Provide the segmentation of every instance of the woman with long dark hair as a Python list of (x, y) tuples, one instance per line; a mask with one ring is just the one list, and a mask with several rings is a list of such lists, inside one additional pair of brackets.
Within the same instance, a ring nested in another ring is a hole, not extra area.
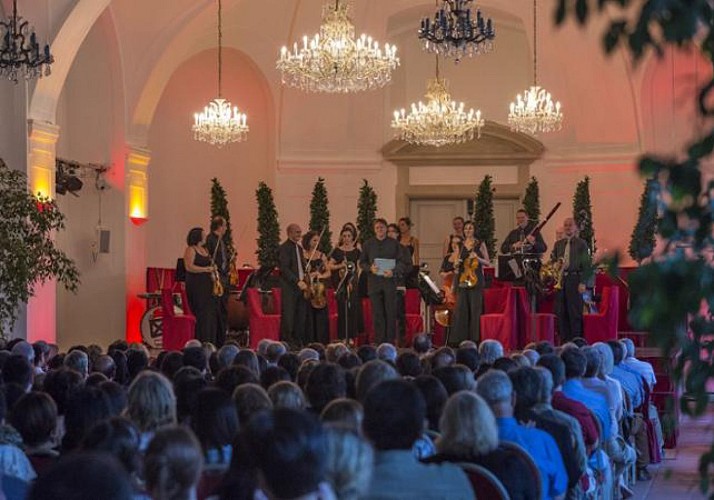
[(205, 234), (203, 228), (195, 227), (189, 231), (187, 238), (187, 247), (184, 253), (184, 262), (186, 270), (186, 291), (190, 309), (196, 318), (195, 338), (203, 342), (216, 342), (218, 326), (218, 303), (213, 294), (213, 282), (212, 277), (213, 267), (211, 257), (205, 247)]
[(336, 292), (336, 298), (338, 306), (338, 338), (342, 340), (354, 340), (364, 329), (362, 316), (361, 299), (358, 289), (358, 263), (361, 252), (355, 245), (356, 234), (347, 224), (340, 234), (338, 247), (332, 253), (328, 267), (333, 273), (333, 282)]
[(456, 305), (453, 326), (453, 343), (458, 344), (464, 340), (480, 341), (480, 319), (482, 312), (482, 299), (484, 284), (483, 266), (490, 263), (488, 252), (485, 243), (475, 239), (475, 227), (473, 222), (469, 221), (464, 224), (464, 238), (462, 243), (458, 267), (455, 275), (456, 297)]
[[(326, 256), (317, 248), (320, 240), (319, 234), (315, 231), (309, 231), (302, 237), (302, 243), (305, 260), (309, 269), (312, 298), (308, 307), (306, 327), (306, 343), (313, 342), (318, 342), (326, 345), (329, 341), (329, 318), (326, 300), (327, 282), (331, 274), (327, 266)], [(317, 305), (324, 299), (324, 306)]]

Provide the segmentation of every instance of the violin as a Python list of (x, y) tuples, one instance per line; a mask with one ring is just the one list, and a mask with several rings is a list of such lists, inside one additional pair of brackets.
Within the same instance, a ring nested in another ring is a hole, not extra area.
[[(471, 255), (472, 249), (467, 257), (463, 260), (461, 272), (459, 276), (459, 287), (464, 288), (473, 288), (477, 286), (479, 280), (478, 275), (478, 269), (480, 264), (477, 256)], [(476, 249), (476, 242), (472, 248)]]
[(213, 282), (213, 295), (217, 297), (223, 296), (224, 292), (224, 288), (222, 283), (220, 277), (217, 267), (213, 264), (211, 274)]

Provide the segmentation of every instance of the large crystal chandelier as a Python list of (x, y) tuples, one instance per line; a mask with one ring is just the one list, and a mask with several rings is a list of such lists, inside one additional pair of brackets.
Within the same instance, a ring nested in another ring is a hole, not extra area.
[(13, 0), (13, 8), (12, 15), (5, 19), (0, 21), (0, 77), (5, 77), (17, 83), (20, 76), (28, 80), (50, 75), (50, 66), (54, 61), (47, 43), (41, 52), (34, 29), (30, 26), (28, 22), (17, 14), (17, 1)]
[(241, 142), (247, 139), (248, 128), (246, 114), (240, 112), (238, 108), (222, 97), (222, 1), (218, 0), (218, 97), (212, 101), (204, 108), (203, 112), (194, 114), (194, 124), (192, 128), (195, 140), (206, 142), (219, 148), (229, 143), (236, 142)]
[(464, 102), (458, 103), (453, 101), (447, 89), (447, 81), (440, 77), (438, 57), (437, 55), (436, 78), (429, 80), (425, 96), (427, 100), (426, 104), (421, 102), (411, 104), (411, 110), (408, 114), (405, 109), (395, 111), (391, 126), (398, 131), (401, 139), (413, 144), (439, 147), (450, 144), (461, 143), (473, 139), (476, 135), (479, 139), (481, 130), (485, 123), (480, 110), (475, 111), (471, 108), (466, 112)]
[(545, 133), (560, 130), (562, 126), (563, 115), (560, 102), (554, 102), (550, 93), (538, 85), (537, 80), (537, 0), (534, 0), (534, 11), (533, 15), (534, 27), (534, 84), (522, 94), (518, 94), (515, 102), (511, 102), (508, 117), (508, 122), (512, 130), (530, 134)]
[(471, 57), (492, 51), (495, 34), (491, 18), (485, 19), (482, 15), (480, 9), (476, 9), (476, 19), (471, 18), (471, 5), (473, 0), (441, 0), (442, 6), (435, 13), (433, 21), (428, 17), (423, 18), (417, 35), (423, 42), (424, 49), (447, 57), (454, 58), (457, 63), (465, 56)]
[(276, 66), (281, 71), (283, 84), (310, 92), (343, 93), (356, 92), (380, 88), (388, 84), (391, 80), (392, 71), (399, 65), (399, 59), (396, 55), (397, 50), (395, 46), (386, 44), (381, 49), (378, 42), (363, 34), (359, 38), (355, 38), (355, 28), (349, 16), (350, 7), (347, 1), (334, 0), (323, 6), (322, 21), (319, 32), (310, 39), (304, 35), (301, 48), (296, 42), (291, 50), (283, 46)]

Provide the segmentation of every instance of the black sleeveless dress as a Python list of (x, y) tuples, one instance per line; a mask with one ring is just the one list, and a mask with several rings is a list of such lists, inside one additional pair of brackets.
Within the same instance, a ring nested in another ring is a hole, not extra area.
[(349, 295), (347, 292), (347, 287), (343, 285), (341, 289), (337, 290), (340, 281), (340, 277), (339, 273), (334, 273), (333, 285), (336, 290), (336, 298), (338, 306), (338, 338), (341, 340), (353, 340), (360, 334), (364, 332), (364, 323), (361, 304), (362, 297), (358, 289), (358, 280), (359, 258), (361, 253), (358, 247), (346, 252), (339, 248), (333, 251), (332, 258), (338, 265), (346, 260), (354, 263), (355, 267), (354, 273), (352, 279), (352, 285)]
[[(329, 316), (328, 307), (321, 308), (315, 308), (308, 302), (307, 318), (305, 336), (306, 336), (305, 343), (318, 342), (326, 345), (329, 341)], [(309, 263), (310, 269), (322, 273), (324, 270), (324, 261), (320, 258), (313, 258)]]
[[(215, 344), (217, 339), (218, 325), (218, 303), (217, 299), (213, 294), (213, 281), (210, 273), (193, 273), (187, 270), (186, 275), (186, 291), (190, 309), (196, 318), (195, 334), (195, 338), (203, 342), (211, 342)], [(206, 267), (211, 265), (211, 260), (209, 256), (204, 256), (196, 252), (193, 263), (195, 266)]]

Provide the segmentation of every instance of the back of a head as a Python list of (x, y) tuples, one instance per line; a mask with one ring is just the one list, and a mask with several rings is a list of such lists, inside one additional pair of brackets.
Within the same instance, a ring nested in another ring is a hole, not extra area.
[(521, 353), (514, 353), (510, 355), (510, 359), (511, 359), (517, 363), (518, 367), (532, 367), (532, 365), (529, 359)]
[(183, 350), (183, 362), (184, 366), (193, 366), (203, 373), (207, 368), (207, 358), (205, 350), (201, 347), (188, 347)]
[(283, 381), (290, 381), (291, 379), (290, 374), (283, 368), (274, 365), (270, 365), (261, 373), (260, 380), (260, 384), (267, 390), (273, 385), (278, 382)]
[(127, 392), (125, 388), (112, 380), (100, 383), (97, 387), (106, 394), (110, 403), (111, 411), (112, 415), (117, 416), (123, 414), (124, 411), (127, 405)]
[(2, 379), (5, 384), (15, 383), (29, 390), (32, 384), (33, 374), (33, 370), (32, 366), (25, 356), (18, 354), (12, 354), (7, 360), (2, 368)]
[(419, 334), (414, 336), (412, 343), (412, 349), (419, 354), (424, 354), (428, 352), (431, 348), (431, 340), (428, 334), (424, 333)]
[(234, 358), (233, 364), (235, 365), (244, 366), (252, 371), (259, 378), (260, 372), (258, 358), (255, 352), (248, 349), (241, 349)]
[(431, 369), (433, 370), (453, 364), (455, 361), (455, 355), (454, 350), (449, 347), (442, 347), (431, 353), (430, 360)]
[(58, 368), (60, 369), (50, 371), (47, 375), (44, 382), (44, 391), (49, 394), (56, 403), (59, 415), (64, 415), (66, 412), (68, 399), (71, 393), (80, 388), (82, 384), (82, 379), (80, 374), (75, 371), (65, 367)]
[(266, 359), (271, 363), (275, 364), (283, 354), (284, 354), (288, 351), (283, 344), (279, 342), (271, 342), (267, 347), (265, 354)]
[(191, 418), (191, 427), (205, 452), (211, 449), (219, 449), (232, 443), (238, 430), (239, 423), (236, 407), (232, 400), (230, 395), (217, 388), (205, 388), (198, 393), (192, 409)]
[(299, 410), (305, 409), (307, 403), (303, 392), (297, 384), (289, 381), (283, 381), (273, 384), (268, 390), (268, 394), (273, 404), (273, 408), (287, 408)]
[(297, 354), (300, 365), (306, 361), (311, 360), (319, 361), (320, 357), (319, 353), (315, 350), (311, 348), (304, 348)]
[(413, 383), (421, 392), (426, 404), (427, 410), (427, 418), (429, 422), (429, 428), (433, 430), (438, 430), (439, 426), (439, 419), (442, 413), (443, 408), (448, 398), (448, 394), (441, 381), (432, 375), (422, 375), (414, 379)]
[(14, 345), (11, 352), (14, 356), (16, 354), (25, 357), (29, 364), (33, 364), (35, 357), (35, 351), (32, 345), (25, 341), (20, 341)]
[(143, 349), (135, 349), (133, 348), (126, 351), (128, 375), (132, 380), (142, 371), (148, 367), (148, 357)]
[(635, 355), (635, 348), (633, 340), (629, 338), (624, 338), (620, 340), (624, 347), (624, 357), (625, 359), (629, 358), (633, 358)]
[(593, 344), (593, 348), (597, 350), (600, 354), (602, 363), (601, 366), (601, 373), (604, 375), (609, 375), (612, 373), (614, 366), (614, 358), (612, 350), (608, 345), (602, 342), (597, 343)]
[(258, 355), (265, 355), (268, 349), (268, 346), (273, 343), (273, 341), (269, 339), (261, 339), (258, 343), (256, 350)]
[(79, 453), (69, 455), (50, 468), (35, 481), (28, 495), (28, 500), (80, 500), (101, 498), (103, 500), (130, 500), (134, 499), (130, 478), (116, 459), (106, 453)]
[(366, 363), (360, 367), (356, 381), (356, 393), (358, 401), (363, 401), (370, 389), (383, 381), (397, 379), (399, 375), (394, 367), (384, 361), (378, 360), (374, 360)]
[(479, 346), (479, 353), (481, 357), (481, 363), (492, 364), (499, 358), (503, 357), (504, 353), (503, 347), (501, 343), (496, 340), (488, 339), (481, 342)]
[(463, 390), (473, 390), (475, 386), (475, 380), (472, 372), (465, 365), (452, 365), (450, 366), (442, 367), (437, 369), (432, 372), (432, 375), (439, 379), (446, 389), (448, 394), (451, 395)]
[(156, 372), (144, 371), (136, 377), (129, 388), (128, 394), (127, 415), (134, 424), (143, 432), (153, 431), (163, 426), (173, 424), (177, 422), (176, 405), (176, 400), (171, 383), (162, 375)]
[(99, 355), (92, 367), (93, 372), (101, 373), (109, 379), (113, 379), (115, 375), (116, 371), (116, 366), (115, 362), (113, 358), (107, 355)]
[(520, 367), (519, 366), (518, 362), (508, 357), (500, 357), (495, 360), (492, 365), (493, 369), (502, 371), (507, 373)]
[(514, 413), (517, 419), (522, 422), (530, 421), (530, 410), (540, 401), (542, 388), (541, 378), (535, 368), (529, 367), (521, 367), (507, 374), (511, 380), (514, 392), (516, 396), (516, 401)]
[(587, 362), (585, 356), (581, 350), (576, 348), (568, 348), (563, 350), (560, 356), (565, 366), (565, 375), (566, 379), (579, 378), (584, 376), (585, 374)]
[(77, 447), (80, 443), (87, 431), (98, 422), (111, 417), (111, 405), (106, 394), (96, 387), (84, 387), (71, 394), (68, 399), (64, 423), (66, 431), (63, 438), (62, 446), (65, 451), (71, 450)]
[(258, 384), (259, 380), (252, 370), (244, 366), (232, 365), (218, 372), (215, 382), (215, 386), (225, 391), (229, 394), (232, 394), (235, 388), (243, 384), (250, 383)]
[(582, 337), (575, 337), (570, 341), (574, 344), (579, 348), (582, 348), (588, 345), (588, 343), (586, 339)]
[(190, 430), (177, 426), (170, 426), (158, 430), (149, 444), (144, 460), (144, 474), (148, 493), (156, 500), (173, 500), (194, 498), (194, 491), (198, 483), (203, 463), (203, 459), (200, 445)]
[(410, 449), (415, 441), (422, 433), (426, 414), (426, 404), (420, 391), (407, 381), (399, 380), (388, 380), (378, 384), (369, 391), (364, 402), (364, 415), (363, 430), (378, 450)]
[(490, 369), (479, 378), (477, 385), (476, 392), (480, 396), (492, 407), (496, 404), (502, 403), (510, 401), (513, 393), (513, 387), (509, 376), (504, 372), (500, 370)]
[(565, 366), (561, 358), (554, 354), (546, 354), (539, 357), (538, 365), (547, 369), (551, 373), (553, 381), (554, 388), (561, 386), (565, 381)]
[(219, 349), (217, 353), (217, 357), (219, 369), (226, 368), (232, 364), (239, 350), (237, 346), (233, 344), (225, 344)]
[(127, 473), (134, 475), (140, 475), (140, 439), (138, 430), (129, 420), (119, 417), (100, 421), (91, 428), (85, 435), (81, 445), (81, 452), (101, 452), (108, 453), (119, 461)]
[(266, 391), (260, 386), (256, 384), (243, 384), (235, 389), (232, 398), (237, 410), (239, 421), (241, 427), (245, 426), (250, 420), (253, 415), (261, 411), (272, 409), (272, 402)]
[(318, 413), (332, 400), (345, 397), (347, 388), (344, 371), (340, 366), (333, 363), (323, 363), (316, 366), (309, 375), (306, 388), (306, 395), (311, 407)]
[(541, 356), (548, 354), (554, 354), (555, 350), (554, 346), (548, 341), (542, 341), (535, 344), (534, 350)]
[(50, 396), (45, 393), (39, 392), (31, 392), (23, 396), (16, 402), (10, 415), (10, 423), (22, 436), (23, 444), (28, 447), (33, 447), (50, 442), (54, 435), (57, 424), (57, 408), (55, 403)]
[(342, 500), (356, 500), (364, 497), (369, 489), (372, 473), (374, 458), (374, 453), (371, 445), (354, 430), (340, 426), (331, 426), (326, 427), (327, 456), (326, 465), (326, 479), (332, 486), (337, 497)]
[(536, 351), (532, 349), (525, 349), (522, 353), (530, 362), (531, 366), (534, 367), (536, 366), (539, 358), (540, 358), (540, 354)]
[(417, 377), (423, 374), (423, 368), (419, 356), (414, 351), (406, 350), (399, 354), (396, 360), (396, 367), (402, 377)]
[(477, 349), (469, 346), (464, 346), (458, 348), (456, 352), (456, 363), (461, 364), (468, 367), (473, 373), (478, 369), (480, 362), (480, 357)]
[(297, 498), (317, 491), (321, 482), (325, 481), (325, 473), (327, 445), (324, 431), (317, 418), (306, 412), (287, 409), (280, 409), (261, 414), (259, 418), (252, 419), (243, 434), (256, 465), (261, 472), (270, 498)]
[(300, 364), (297, 354), (290, 352), (286, 352), (285, 354), (281, 355), (277, 362), (277, 366), (278, 366), (284, 369), (289, 373), (291, 381), (295, 382), (297, 379), (297, 375)]
[(445, 406), (440, 422), (441, 439), (438, 444), (439, 452), (466, 458), (484, 455), (494, 450), (498, 445), (498, 430), (495, 417), (488, 405), (481, 397), (472, 392), (460, 391), (450, 397)]
[(373, 345), (368, 344), (360, 346), (357, 350), (357, 354), (361, 359), (363, 364), (368, 362), (374, 360), (378, 359), (376, 349)]
[(173, 382), (174, 391), (176, 402), (176, 414), (178, 422), (183, 422), (189, 417), (191, 408), (199, 391), (209, 385), (202, 373), (194, 367), (190, 366), (184, 366), (176, 372)]
[(378, 359), (386, 361), (395, 361), (397, 357), (397, 352), (396, 348), (393, 344), (387, 343), (381, 343), (377, 348), (377, 353)]
[(586, 360), (586, 364), (585, 377), (589, 378), (596, 377), (599, 373), (601, 369), (602, 365), (602, 358), (599, 350), (595, 348), (590, 346), (585, 346), (582, 350)]
[(341, 398), (332, 401), (324, 408), (320, 416), (321, 420), (325, 423), (333, 424), (349, 428), (357, 432), (361, 432), (364, 415), (364, 411), (362, 405), (356, 400), (345, 398)]
[(619, 341), (615, 340), (611, 340), (606, 343), (611, 349), (613, 354), (614, 364), (616, 366), (622, 362), (624, 358), (624, 348), (623, 344)]

